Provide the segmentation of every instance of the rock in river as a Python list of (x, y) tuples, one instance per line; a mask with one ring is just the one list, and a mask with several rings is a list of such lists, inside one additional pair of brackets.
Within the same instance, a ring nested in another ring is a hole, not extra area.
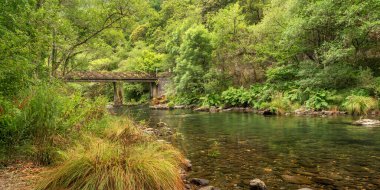
[(197, 178), (192, 178), (190, 181), (190, 183), (198, 186), (207, 186), (209, 184), (209, 180)]
[(380, 125), (380, 120), (366, 119), (362, 119), (358, 120), (352, 123), (355, 125), (370, 126), (375, 126)]
[(317, 183), (325, 185), (334, 185), (334, 181), (331, 179), (324, 177), (314, 177), (312, 180)]
[(296, 184), (312, 184), (312, 182), (307, 178), (302, 176), (294, 175), (296, 176), (286, 175), (281, 175), (282, 179), (286, 182)]
[(191, 171), (192, 167), (191, 161), (187, 159), (185, 159), (184, 166), (185, 166), (185, 170), (187, 171)]
[(249, 184), (250, 186), (250, 190), (267, 190), (267, 188), (264, 182), (259, 179), (254, 179), (252, 180), (251, 180)]
[(162, 122), (159, 122), (156, 124), (157, 128), (169, 127), (168, 126), (165, 122), (160, 121)]
[(221, 190), (219, 188), (212, 186), (204, 186), (206, 187), (202, 187), (199, 189), (197, 190)]

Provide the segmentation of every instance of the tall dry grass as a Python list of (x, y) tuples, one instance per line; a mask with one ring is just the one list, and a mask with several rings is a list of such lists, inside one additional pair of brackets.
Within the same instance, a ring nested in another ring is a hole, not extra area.
[(375, 109), (378, 107), (378, 101), (375, 99), (371, 97), (362, 96), (350, 95), (352, 96), (348, 96), (343, 104), (343, 106), (347, 112), (348, 111), (351, 114), (364, 115), (362, 114), (367, 115), (370, 110)]
[(141, 130), (135, 127), (133, 122), (115, 122), (109, 129), (105, 131), (103, 138), (93, 137), (88, 137), (84, 138), (83, 142), (74, 149), (66, 153), (66, 158), (62, 165), (58, 167), (46, 174), (47, 177), (41, 183), (37, 189), (43, 190), (68, 189), (72, 190), (77, 189), (90, 190), (94, 189), (115, 190), (174, 190), (183, 189), (184, 185), (181, 179), (179, 172), (185, 160), (180, 152), (170, 145), (158, 142), (144, 135)]

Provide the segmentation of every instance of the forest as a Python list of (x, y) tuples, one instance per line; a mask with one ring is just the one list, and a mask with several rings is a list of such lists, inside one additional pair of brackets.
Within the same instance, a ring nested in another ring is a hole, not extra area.
[[(177, 171), (183, 166), (186, 160), (178, 150), (170, 145), (159, 143), (139, 130), (140, 123), (127, 119), (117, 118), (108, 112), (106, 107), (113, 98), (112, 84), (106, 83), (76, 84), (63, 82), (62, 77), (77, 71), (137, 72), (150, 74), (165, 73), (171, 74), (166, 96), (169, 106), (180, 105), (194, 105), (200, 107), (247, 107), (257, 110), (268, 110), (280, 115), (300, 109), (318, 111), (327, 110), (340, 111), (354, 115), (370, 115), (379, 114), (380, 100), (380, 0), (309, 0), (93, 0), (0, 0), (0, 166), (6, 166), (17, 160), (27, 160), (46, 166), (54, 166), (53, 175), (39, 184), (37, 189), (183, 189), (184, 185)], [(148, 85), (140, 83), (124, 83), (125, 102), (133, 104), (145, 104), (150, 102)], [(130, 169), (123, 168), (126, 163)]]

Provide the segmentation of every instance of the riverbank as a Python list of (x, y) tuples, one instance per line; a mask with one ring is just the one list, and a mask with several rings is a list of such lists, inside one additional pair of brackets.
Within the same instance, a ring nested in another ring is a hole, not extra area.
[[(302, 108), (297, 109), (293, 111), (279, 113), (274, 110), (266, 109), (256, 109), (249, 107), (230, 107), (226, 108), (213, 106), (204, 107), (200, 107), (195, 105), (182, 105), (170, 106), (167, 104), (161, 104), (157, 105), (151, 105), (149, 109), (160, 110), (166, 110), (183, 109), (187, 109), (199, 112), (208, 112), (212, 113), (223, 112), (234, 112), (249, 113), (253, 113), (263, 115), (284, 115), (289, 116), (287, 115), (310, 116), (344, 116), (351, 115), (347, 111), (333, 110), (322, 110), (318, 111)], [(373, 110), (366, 115), (371, 116), (380, 116), (380, 110)]]
[(41, 179), (41, 173), (48, 170), (48, 167), (41, 166), (34, 163), (32, 162), (21, 161), (11, 164), (6, 167), (0, 169), (0, 189), (5, 190), (28, 190), (35, 189), (36, 185)]

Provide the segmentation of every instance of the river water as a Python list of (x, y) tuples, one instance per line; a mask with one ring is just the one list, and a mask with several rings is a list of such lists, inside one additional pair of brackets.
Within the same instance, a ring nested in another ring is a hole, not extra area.
[[(177, 131), (176, 140), (171, 142), (183, 151), (186, 156), (192, 161), (193, 167), (190, 177), (195, 177), (209, 179), (211, 184), (222, 189), (248, 189), (249, 179), (258, 178), (265, 182), (269, 189), (297, 189), (307, 187), (313, 189), (380, 189), (380, 127), (376, 128), (361, 127), (349, 125), (355, 119), (351, 117), (316, 117), (296, 116), (266, 117), (249, 113), (201, 113), (188, 110), (174, 110), (170, 111), (158, 110), (151, 110), (144, 107), (124, 108), (120, 114), (131, 116), (138, 121), (144, 121), (152, 126), (161, 121), (167, 123), (169, 127)], [(296, 184), (283, 180), (283, 175), (307, 178), (312, 181), (299, 182), (305, 184)], [(314, 180), (321, 177), (325, 180)]]

